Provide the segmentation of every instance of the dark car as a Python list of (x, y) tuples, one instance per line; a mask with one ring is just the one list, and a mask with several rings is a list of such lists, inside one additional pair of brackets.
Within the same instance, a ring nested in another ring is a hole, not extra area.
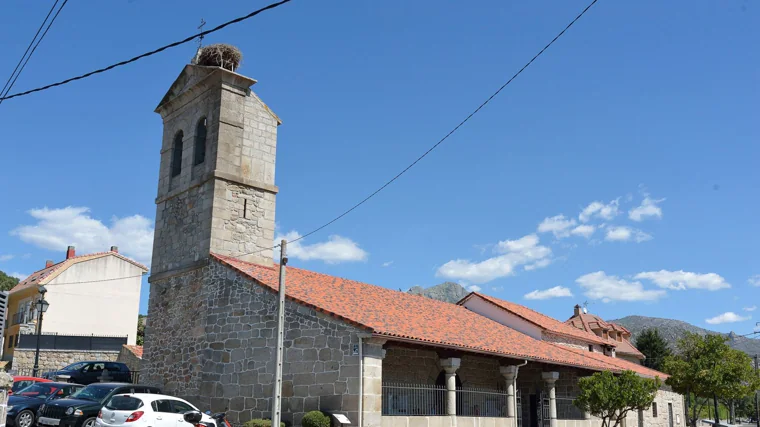
[(64, 377), (69, 377), (69, 382), (86, 385), (98, 382), (105, 377), (110, 381), (119, 382), (131, 382), (131, 374), (129, 369), (124, 363), (104, 361), (86, 361), (72, 364), (58, 371), (49, 372), (43, 375), (44, 378), (55, 380)]
[(13, 427), (33, 427), (35, 424), (37, 411), (41, 405), (56, 399), (60, 399), (65, 398), (85, 386), (81, 385), (68, 383), (46, 382), (39, 382), (16, 391), (16, 393), (9, 398), (7, 409), (7, 418), (6, 425)]
[(37, 413), (37, 424), (41, 427), (94, 427), (96, 418), (100, 410), (111, 397), (118, 394), (140, 393), (161, 394), (161, 390), (157, 387), (120, 383), (99, 383), (89, 385), (74, 393), (69, 398), (53, 400), (42, 405)]

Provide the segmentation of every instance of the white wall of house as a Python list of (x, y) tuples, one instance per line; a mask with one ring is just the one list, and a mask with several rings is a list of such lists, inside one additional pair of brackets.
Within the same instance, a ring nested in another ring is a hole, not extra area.
[(542, 340), (542, 329), (532, 323), (527, 321), (522, 318), (492, 304), (474, 295), (463, 304), (464, 307), (474, 312), (520, 332), (538, 340)]
[(46, 285), (47, 293), (45, 298), (50, 304), (43, 321), (43, 333), (76, 334), (84, 334), (128, 336), (128, 344), (135, 344), (141, 282), (143, 270), (138, 267), (115, 256), (106, 256), (78, 263), (70, 267)]

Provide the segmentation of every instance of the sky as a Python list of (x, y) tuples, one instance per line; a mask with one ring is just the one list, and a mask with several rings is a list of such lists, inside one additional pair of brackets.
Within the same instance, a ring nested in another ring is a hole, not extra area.
[[(670, 2), (600, 0), (576, 25), (475, 117), (414, 168), (366, 204), (324, 230), (290, 246), (290, 265), (402, 290), (449, 281), (530, 307), (564, 321), (575, 305), (587, 302), (589, 311), (608, 319), (634, 315), (674, 318), (714, 330), (749, 334), (760, 319), (758, 189), (760, 69), (760, 5), (747, 0)], [(295, 1), (207, 37), (203, 42), (236, 44), (245, 55), (239, 72), (259, 81), (252, 89), (283, 119), (278, 131), (276, 217), (278, 237), (300, 236), (327, 222), (383, 184), (440, 139), (530, 59), (588, 4), (577, 0), (540, 2), (463, 1)], [(0, 270), (22, 277), (44, 266), (45, 259), (62, 260), (67, 245), (76, 244), (78, 253), (101, 251), (118, 244), (122, 253), (150, 265), (162, 124), (154, 108), (196, 50), (194, 42), (76, 83), (4, 102), (0, 107), (2, 162), (0, 178)], [(194, 33), (202, 17), (211, 27), (266, 5), (263, 1), (227, 2), (122, 0), (118, 1), (70, 0), (11, 92), (26, 90), (123, 60)], [(6, 79), (53, 2), (12, 0), (3, 4), (1, 79)], [(143, 279), (140, 311), (146, 313), (149, 285)]]

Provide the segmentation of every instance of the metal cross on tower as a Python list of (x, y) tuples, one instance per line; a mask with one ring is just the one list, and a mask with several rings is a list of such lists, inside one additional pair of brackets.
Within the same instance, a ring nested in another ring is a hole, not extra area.
[[(203, 31), (203, 27), (205, 26), (206, 22), (202, 17), (201, 22), (201, 24), (196, 28), (199, 29), (202, 33)], [(202, 46), (202, 41), (204, 37), (203, 33), (199, 36), (198, 45), (199, 50)]]

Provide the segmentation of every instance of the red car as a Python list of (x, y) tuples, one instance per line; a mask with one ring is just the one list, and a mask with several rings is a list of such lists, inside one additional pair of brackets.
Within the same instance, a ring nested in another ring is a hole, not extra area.
[(50, 380), (41, 378), (26, 376), (14, 376), (14, 382), (10, 391), (9, 394), (10, 395), (32, 384), (40, 382), (46, 383), (52, 381)]

